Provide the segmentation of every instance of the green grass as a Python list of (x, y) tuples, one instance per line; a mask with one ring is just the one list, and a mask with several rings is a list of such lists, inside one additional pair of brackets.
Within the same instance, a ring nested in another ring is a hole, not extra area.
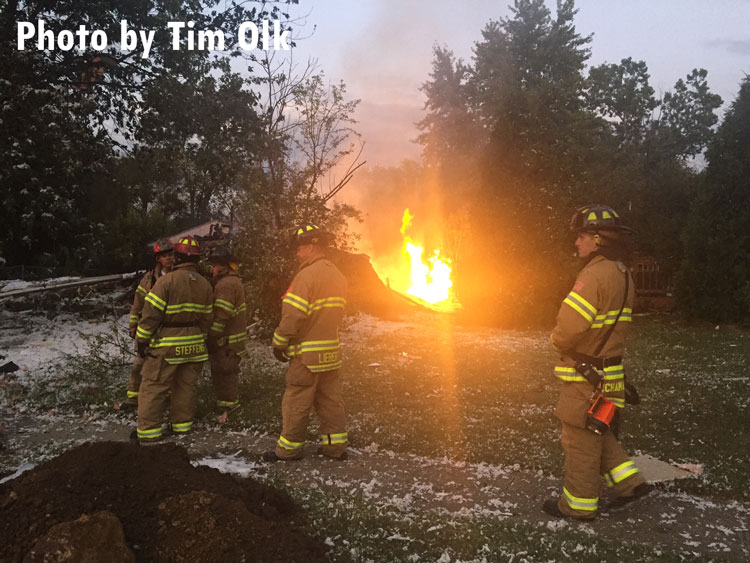
[[(426, 315), (409, 324), (371, 322), (372, 328), (343, 331), (345, 364), (342, 373), (352, 447), (363, 448), (371, 444), (398, 453), (508, 465), (562, 477), (563, 459), (559, 438), (559, 423), (553, 414), (559, 385), (550, 372), (556, 358), (549, 348), (547, 332), (517, 332), (452, 326), (441, 317)], [(629, 453), (640, 451), (667, 461), (701, 463), (705, 470), (701, 478), (678, 481), (669, 487), (718, 499), (750, 500), (750, 473), (746, 467), (750, 441), (746, 429), (750, 427), (750, 365), (750, 334), (728, 327), (688, 325), (671, 316), (636, 317), (625, 362), (629, 380), (638, 386), (643, 404), (626, 408), (622, 441)], [(313, 528), (331, 543), (334, 561), (440, 561), (443, 556), (453, 561), (538, 561), (568, 559), (582, 561), (620, 560), (647, 561), (694, 560), (693, 555), (657, 546), (644, 546), (591, 535), (577, 528), (551, 529), (536, 523), (509, 523), (486, 517), (458, 517), (425, 510), (405, 511), (351, 497), (347, 492), (328, 493), (287, 486), (291, 494), (307, 508)], [(268, 346), (255, 343), (243, 367), (240, 396), (242, 407), (225, 426), (230, 429), (249, 428), (275, 435), (281, 428), (280, 406), (286, 367), (274, 361)], [(95, 397), (103, 409), (123, 394), (128, 370), (122, 370), (118, 387), (110, 386), (111, 370), (74, 369), (80, 387), (101, 390)], [(206, 369), (200, 384), (199, 418), (213, 414), (213, 394)], [(311, 423), (308, 439), (316, 441), (317, 428)], [(48, 388), (44, 406), (55, 404)], [(89, 410), (92, 400), (80, 400)]]
[(277, 483), (279, 487), (284, 488), (308, 511), (311, 528), (323, 531), (321, 537), (330, 547), (330, 560), (337, 563), (360, 562), (394, 563), (409, 561), (467, 561), (488, 562), (511, 561), (572, 561), (589, 562), (614, 561), (706, 561), (705, 557), (686, 551), (677, 552), (666, 546), (655, 543), (646, 545), (598, 536), (592, 530), (573, 530), (566, 526), (551, 526), (527, 522), (505, 522), (488, 516), (462, 517), (435, 511), (401, 511), (397, 508), (377, 505), (344, 495), (334, 499), (328, 494)]

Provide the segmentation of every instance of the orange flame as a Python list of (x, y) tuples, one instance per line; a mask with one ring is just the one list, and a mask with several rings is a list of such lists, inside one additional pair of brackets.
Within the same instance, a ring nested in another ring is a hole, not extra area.
[(413, 216), (407, 207), (403, 213), (401, 232), (404, 240), (402, 249), (402, 253), (410, 267), (410, 286), (405, 292), (424, 301), (437, 310), (453, 310), (460, 307), (453, 293), (451, 275), (452, 270), (450, 259), (440, 257), (440, 250), (434, 250), (432, 255), (424, 259), (424, 248), (413, 241), (407, 233), (412, 224)]

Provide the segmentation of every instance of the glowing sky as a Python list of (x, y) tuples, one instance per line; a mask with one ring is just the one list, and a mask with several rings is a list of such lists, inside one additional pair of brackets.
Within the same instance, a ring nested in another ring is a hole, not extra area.
[[(298, 41), (295, 57), (299, 61), (311, 57), (318, 58), (320, 67), (332, 81), (344, 80), (352, 97), (361, 98), (357, 127), (366, 141), (365, 158), (369, 164), (397, 164), (402, 158), (417, 158), (421, 148), (412, 142), (418, 133), (412, 124), (421, 118), (424, 98), (418, 87), (429, 77), (433, 44), (446, 45), (459, 57), (469, 61), (473, 47), (487, 21), (509, 16), (508, 1), (468, 0), (301, 0), (291, 14), (307, 17), (304, 32), (310, 37)], [(590, 64), (613, 63), (629, 56), (647, 63), (657, 95), (669, 89), (695, 67), (708, 69), (709, 86), (727, 102), (733, 101), (741, 80), (750, 69), (750, 0), (578, 0), (576, 26), (582, 35), (594, 34)], [(554, 13), (556, 1), (546, 1)]]

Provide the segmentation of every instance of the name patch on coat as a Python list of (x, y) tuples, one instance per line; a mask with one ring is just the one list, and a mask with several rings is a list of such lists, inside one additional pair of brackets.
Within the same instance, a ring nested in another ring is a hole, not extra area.
[(178, 356), (185, 356), (197, 354), (201, 354), (206, 352), (206, 348), (204, 342), (199, 344), (195, 344), (176, 346), (175, 349), (175, 354)]
[(336, 362), (339, 360), (339, 351), (334, 351), (330, 352), (318, 353), (318, 362), (321, 364), (326, 364)]

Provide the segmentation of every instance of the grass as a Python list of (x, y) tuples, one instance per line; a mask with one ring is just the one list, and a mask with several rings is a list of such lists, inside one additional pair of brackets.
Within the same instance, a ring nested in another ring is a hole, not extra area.
[[(412, 326), (392, 325), (390, 330), (351, 330), (343, 336), (346, 348), (343, 373), (350, 437), (355, 448), (375, 443), (382, 449), (437, 458), (520, 466), (562, 477), (563, 458), (559, 440), (559, 424), (554, 415), (559, 385), (550, 373), (556, 357), (548, 348), (547, 332), (520, 332), (462, 328), (443, 323), (437, 318), (423, 318)], [(705, 471), (700, 478), (673, 482), (669, 488), (719, 499), (750, 500), (750, 473), (746, 469), (750, 441), (743, 429), (750, 428), (747, 385), (750, 334), (727, 327), (690, 326), (671, 316), (637, 317), (626, 358), (629, 380), (638, 386), (643, 404), (626, 408), (622, 440), (627, 452), (641, 451), (667, 461), (701, 463)], [(550, 530), (529, 524), (505, 525), (493, 519), (451, 518), (429, 511), (386, 510), (353, 500), (345, 493), (335, 497), (293, 488), (288, 491), (307, 507), (315, 526), (329, 537), (337, 561), (488, 561), (601, 560), (666, 561), (705, 560), (705, 556), (657, 545), (644, 546), (570, 530)], [(283, 383), (279, 376), (279, 366), (267, 363), (268, 349), (259, 348), (245, 371), (253, 394), (238, 423), (274, 433), (280, 428), (279, 404)], [(315, 440), (316, 429), (311, 424), (309, 440)]]
[[(343, 333), (345, 364), (342, 373), (352, 446), (359, 449), (372, 444), (397, 453), (508, 465), (562, 477), (563, 458), (559, 440), (559, 424), (554, 415), (559, 385), (550, 373), (555, 357), (548, 345), (547, 332), (519, 332), (454, 326), (438, 316), (424, 316), (409, 324), (380, 322), (366, 318), (348, 319), (352, 326)], [(748, 390), (750, 334), (728, 327), (688, 325), (671, 316), (636, 317), (625, 360), (629, 379), (638, 386), (643, 404), (626, 409), (622, 442), (629, 453), (641, 451), (667, 461), (701, 463), (705, 471), (700, 478), (675, 482), (671, 488), (719, 499), (750, 500), (750, 472), (746, 469), (750, 440), (750, 394)], [(593, 536), (579, 529), (551, 529), (537, 523), (508, 523), (488, 517), (449, 517), (431, 510), (402, 510), (357, 499), (346, 492), (330, 493), (285, 486), (307, 508), (313, 528), (331, 543), (334, 561), (539, 561), (567, 559), (581, 561), (617, 560), (650, 561), (699, 560), (690, 553)], [(273, 360), (269, 347), (255, 342), (243, 366), (240, 409), (226, 425), (233, 429), (249, 428), (276, 435), (281, 427), (280, 407), (285, 367)], [(92, 396), (103, 408), (122, 397), (128, 368), (120, 370), (118, 386), (111, 386), (112, 369), (97, 370), (85, 363), (72, 365), (80, 387), (100, 390), (76, 405), (92, 408)], [(206, 371), (200, 385), (199, 418), (213, 413), (213, 397)], [(317, 428), (311, 423), (308, 439), (316, 441)]]

